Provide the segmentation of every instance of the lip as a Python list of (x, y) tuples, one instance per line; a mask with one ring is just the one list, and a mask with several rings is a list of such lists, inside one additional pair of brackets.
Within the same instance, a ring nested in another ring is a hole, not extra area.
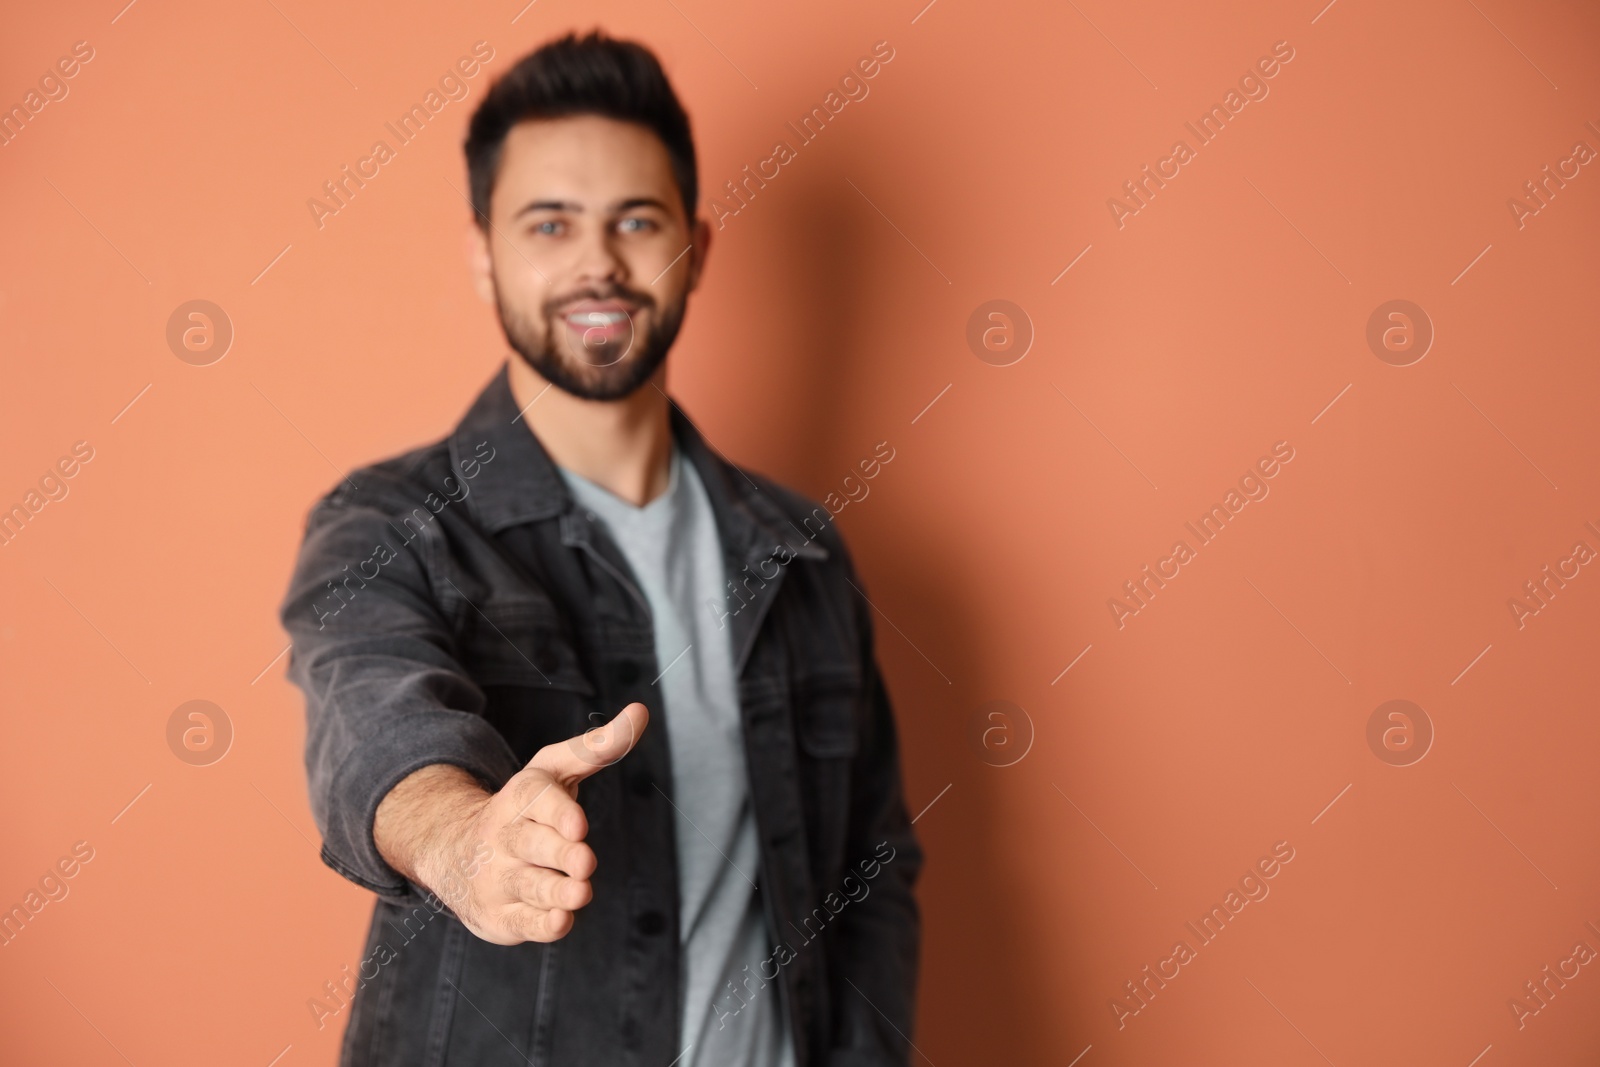
[(632, 317), (639, 309), (637, 305), (615, 300), (582, 300), (566, 306), (561, 313), (562, 322), (586, 344), (604, 344), (627, 336), (632, 330)]

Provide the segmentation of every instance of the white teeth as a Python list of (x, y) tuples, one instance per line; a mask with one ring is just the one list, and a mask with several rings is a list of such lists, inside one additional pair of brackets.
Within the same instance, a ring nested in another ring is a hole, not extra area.
[(624, 313), (616, 312), (596, 312), (574, 313), (566, 317), (573, 323), (600, 326), (612, 325), (624, 321), (627, 317)]

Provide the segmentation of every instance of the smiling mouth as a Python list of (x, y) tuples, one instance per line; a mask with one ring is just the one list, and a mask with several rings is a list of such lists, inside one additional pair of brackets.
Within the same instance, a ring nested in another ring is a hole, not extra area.
[(580, 311), (571, 313), (563, 317), (569, 324), (581, 329), (593, 326), (605, 327), (615, 325), (627, 321), (629, 317), (627, 313), (622, 311)]
[(635, 332), (633, 317), (641, 309), (614, 299), (600, 300), (587, 299), (578, 302), (560, 317), (580, 351), (596, 352), (602, 350), (618, 352), (615, 356), (607, 361), (607, 365), (624, 357), (631, 348)]

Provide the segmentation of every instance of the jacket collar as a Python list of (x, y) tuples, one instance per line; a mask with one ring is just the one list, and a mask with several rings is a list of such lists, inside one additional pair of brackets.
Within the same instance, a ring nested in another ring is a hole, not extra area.
[[(458, 472), (469, 459), (481, 463), (472, 492), (463, 500), (479, 525), (492, 534), (516, 524), (544, 520), (575, 510), (574, 500), (551, 457), (518, 411), (509, 383), (509, 360), (482, 390), (448, 439), (451, 463)], [(725, 550), (748, 563), (759, 563), (784, 549), (801, 558), (823, 560), (829, 556), (825, 547), (799, 529), (778, 504), (743, 471), (716, 453), (676, 402), (668, 398), (672, 431), (685, 458), (692, 462), (707, 491)]]

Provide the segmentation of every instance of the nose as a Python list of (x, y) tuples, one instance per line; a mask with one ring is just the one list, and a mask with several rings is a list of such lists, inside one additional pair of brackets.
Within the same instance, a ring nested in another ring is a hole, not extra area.
[(626, 282), (628, 275), (626, 263), (618, 253), (609, 231), (603, 227), (591, 227), (578, 247), (574, 279), (577, 283), (590, 286), (600, 291), (608, 291)]

